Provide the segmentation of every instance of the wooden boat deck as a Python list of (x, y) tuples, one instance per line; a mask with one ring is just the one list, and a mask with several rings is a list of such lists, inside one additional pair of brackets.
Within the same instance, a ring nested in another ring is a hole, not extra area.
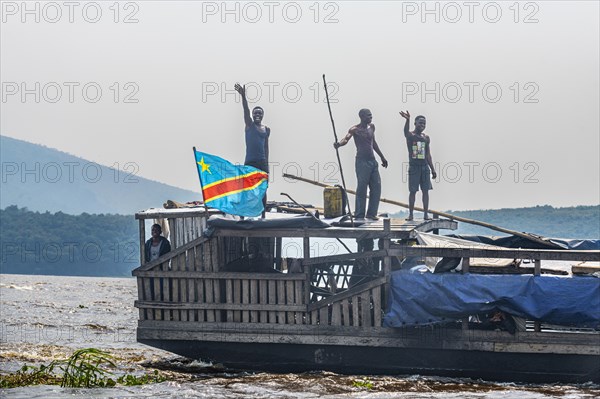
[[(350, 226), (348, 220), (343, 227), (332, 226), (327, 228), (287, 229), (243, 230), (219, 229), (219, 235), (253, 237), (306, 237), (355, 238), (380, 238), (405, 239), (414, 237), (414, 231), (420, 231), (425, 232), (443, 230), (456, 230), (458, 226), (456, 221), (444, 218), (438, 218), (426, 220), (418, 219), (411, 221), (395, 218), (382, 218), (376, 221), (364, 220), (357, 220), (357, 224), (362, 223), (354, 227)], [(170, 231), (176, 235), (180, 235), (193, 230), (196, 234), (190, 234), (186, 237), (175, 237), (174, 247), (189, 241), (190, 237), (196, 238), (202, 235), (202, 230), (206, 228), (206, 216), (221, 215), (219, 211), (211, 210), (207, 213), (201, 206), (194, 208), (185, 208), (169, 209), (155, 208), (136, 213), (135, 218), (140, 221), (140, 230), (143, 230), (145, 238), (145, 228), (142, 224), (144, 220), (153, 219), (168, 218), (171, 227)], [(266, 219), (273, 219), (296, 216), (294, 214), (274, 213), (266, 213)], [(389, 231), (384, 231), (384, 220), (389, 220), (390, 224)], [(328, 224), (336, 219), (321, 219)]]

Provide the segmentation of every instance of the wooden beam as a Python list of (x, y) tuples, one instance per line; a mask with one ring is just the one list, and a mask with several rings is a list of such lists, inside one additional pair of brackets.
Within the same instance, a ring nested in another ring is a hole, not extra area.
[(140, 250), (140, 264), (143, 264), (142, 265), (146, 263), (145, 254), (145, 220), (139, 220), (139, 228)]
[(316, 257), (302, 260), (302, 265), (311, 265), (327, 263), (333, 263), (342, 262), (350, 260), (361, 259), (375, 257), (382, 257), (387, 255), (387, 251), (383, 250), (378, 250), (376, 251), (362, 252), (345, 254), (324, 256), (320, 257)]
[(581, 260), (600, 261), (600, 251), (562, 250), (517, 249), (508, 249), (468, 248), (442, 248), (434, 246), (407, 246), (400, 248), (390, 249), (388, 253), (392, 256), (398, 256), (402, 257), (413, 256), (429, 257), (480, 258), (531, 259), (554, 260)]
[(397, 256), (402, 258), (410, 256), (429, 257), (479, 258), (533, 259), (554, 260), (586, 260), (595, 261), (600, 260), (600, 251), (555, 250), (523, 249), (510, 249), (482, 248), (478, 247), (468, 248), (444, 248), (436, 246), (403, 246), (385, 250), (348, 254), (335, 255), (306, 259), (302, 260), (303, 264), (333, 263), (347, 260), (374, 257)]
[(214, 272), (192, 271), (177, 271), (173, 270), (163, 271), (157, 271), (152, 270), (148, 271), (141, 271), (136, 273), (136, 276), (141, 277), (183, 278), (214, 279), (227, 279), (250, 280), (274, 280), (297, 281), (303, 281), (305, 277), (304, 273), (265, 273), (243, 272)]
[(600, 272), (600, 265), (593, 264), (589, 263), (588, 264), (584, 263), (579, 263), (581, 264), (573, 265), (572, 268), (572, 273), (575, 274), (591, 274)]
[[(339, 227), (296, 229), (272, 229), (250, 230), (241, 230), (218, 228), (214, 230), (213, 236), (248, 237), (303, 237), (307, 235), (311, 237), (338, 238), (351, 238), (360, 239), (373, 238), (373, 239), (386, 237), (386, 233), (382, 229), (382, 224), (370, 224), (369, 226), (349, 227)], [(396, 225), (392, 223), (391, 230), (388, 237), (394, 239), (406, 239), (410, 237), (413, 230), (424, 231), (429, 231), (436, 228), (440, 229), (455, 230), (458, 224), (454, 221), (443, 219), (425, 221), (421, 223)]]
[[(383, 242), (383, 250), (387, 253), (383, 258), (383, 273), (385, 281), (384, 286), (384, 303), (387, 304), (391, 296), (391, 258), (389, 254), (390, 244), (390, 238), (382, 238)], [(385, 233), (389, 233), (391, 229), (390, 224), (390, 219), (386, 218), (383, 225)], [(376, 308), (375, 311), (379, 311)]]
[(343, 300), (352, 297), (376, 287), (383, 285), (385, 282), (385, 277), (380, 277), (370, 281), (353, 287), (347, 290), (316, 302), (308, 305), (308, 311), (310, 312)]
[[(154, 219), (167, 218), (174, 218), (197, 217), (206, 217), (206, 211), (204, 207), (198, 207), (194, 208), (178, 208), (182, 210), (167, 209), (163, 209), (149, 210), (135, 213), (135, 219), (138, 220)], [(223, 215), (224, 213), (215, 209), (211, 209), (209, 212), (209, 215), (219, 214)]]
[[(312, 275), (310, 266), (306, 266), (303, 262), (302, 267), (306, 281), (304, 289), (304, 303), (308, 304), (310, 301), (310, 297), (311, 291), (310, 293), (311, 279)], [(303, 238), (303, 261), (301, 262), (307, 261), (310, 257), (310, 237), (306, 235)]]
[(281, 237), (277, 237), (275, 241), (275, 267), (276, 269), (281, 271), (282, 269), (282, 239)]
[(208, 303), (186, 302), (168, 302), (140, 301), (135, 301), (134, 306), (141, 309), (156, 309), (185, 310), (194, 310), (198, 309), (209, 310), (250, 311), (281, 311), (306, 312), (306, 305), (290, 305), (270, 304), (264, 305), (260, 304), (240, 303)]

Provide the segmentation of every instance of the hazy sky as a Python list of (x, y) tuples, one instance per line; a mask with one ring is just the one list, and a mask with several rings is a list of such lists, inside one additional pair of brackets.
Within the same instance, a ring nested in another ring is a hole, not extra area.
[[(192, 146), (235, 162), (244, 162), (243, 109), (233, 89), (234, 82), (247, 83), (251, 103), (265, 108), (264, 122), (271, 127), (272, 178), (269, 200), (288, 200), (278, 194), (283, 191), (303, 202), (322, 203), (322, 189), (302, 183), (289, 182), (281, 177), (282, 171), (332, 183), (339, 182), (331, 125), (322, 87), (323, 72), (331, 83), (332, 108), (339, 139), (358, 121), (358, 109), (365, 107), (372, 109), (377, 140), (390, 164), (381, 171), (384, 197), (407, 201), (406, 165), (407, 153), (399, 110), (426, 115), (434, 162), (438, 163), (438, 180), (431, 195), (431, 207), (438, 210), (513, 207), (547, 204), (558, 206), (600, 203), (599, 127), (599, 1), (459, 2), (202, 2), (198, 1), (70, 2), (2, 2), (1, 38), (1, 134), (51, 147), (109, 166), (129, 164), (137, 175), (200, 192), (192, 151)], [(354, 143), (340, 149), (348, 188), (355, 188)], [(399, 209), (382, 204), (379, 211)]]

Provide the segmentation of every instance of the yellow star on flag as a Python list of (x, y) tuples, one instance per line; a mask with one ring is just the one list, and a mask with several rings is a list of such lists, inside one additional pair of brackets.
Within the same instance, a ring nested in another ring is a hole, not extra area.
[(210, 174), (212, 174), (210, 170), (210, 165), (205, 163), (204, 161), (204, 157), (202, 157), (200, 162), (198, 162), (202, 169), (201, 171), (203, 172), (207, 171)]

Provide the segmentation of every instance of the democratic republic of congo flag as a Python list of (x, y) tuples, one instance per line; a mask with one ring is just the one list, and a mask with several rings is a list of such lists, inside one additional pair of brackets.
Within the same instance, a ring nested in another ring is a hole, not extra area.
[(260, 216), (264, 209), (262, 201), (268, 186), (268, 173), (251, 166), (235, 165), (217, 156), (197, 151), (194, 147), (195, 156), (204, 202), (207, 206), (218, 209), (229, 214), (249, 217)]

